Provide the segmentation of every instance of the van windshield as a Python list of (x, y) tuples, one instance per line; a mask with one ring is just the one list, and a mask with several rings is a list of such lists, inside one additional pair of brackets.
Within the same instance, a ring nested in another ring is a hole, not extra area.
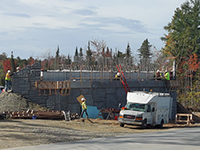
[(139, 111), (144, 112), (146, 107), (146, 104), (130, 103), (127, 103), (125, 107), (130, 110)]

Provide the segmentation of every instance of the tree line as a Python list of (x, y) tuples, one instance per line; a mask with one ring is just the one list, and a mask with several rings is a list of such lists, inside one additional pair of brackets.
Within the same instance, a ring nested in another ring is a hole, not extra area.
[(129, 42), (123, 52), (116, 48), (115, 49), (109, 48), (104, 40), (95, 40), (97, 39), (88, 41), (87, 46), (83, 49), (81, 46), (80, 48), (76, 47), (75, 52), (73, 58), (68, 54), (67, 56), (60, 54), (60, 50), (59, 45), (55, 52), (54, 57), (48, 54), (42, 59), (34, 58), (30, 56), (28, 60), (24, 59), (19, 58), (21, 57), (14, 58), (12, 51), (11, 56), (12, 57), (8, 57), (6, 53), (0, 54), (0, 71), (1, 69), (0, 78), (0, 84), (4, 86), (4, 80), (5, 74), (8, 70), (12, 70), (10, 71), (15, 73), (16, 67), (22, 68), (28, 65), (31, 65), (38, 61), (41, 65), (43, 70), (61, 70), (65, 69), (78, 70), (84, 69), (89, 70), (110, 71), (108, 70), (117, 71), (116, 65), (121, 65), (124, 71), (131, 70), (135, 71), (140, 70), (142, 71), (147, 70), (155, 70), (155, 66), (158, 66), (158, 61), (151, 51), (156, 51), (156, 54), (160, 53), (156, 48), (152, 48), (148, 39), (144, 40), (141, 46), (137, 51), (137, 54), (133, 54)]

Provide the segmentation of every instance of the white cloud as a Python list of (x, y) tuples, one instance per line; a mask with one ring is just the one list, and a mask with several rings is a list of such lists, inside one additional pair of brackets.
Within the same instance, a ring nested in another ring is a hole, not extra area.
[(1, 0), (0, 11), (0, 17), (3, 21), (0, 25), (0, 53), (12, 51), (16, 52), (20, 57), (20, 53), (23, 57), (27, 57), (31, 54), (23, 52), (29, 50), (35, 55), (39, 55), (43, 51), (56, 48), (58, 44), (61, 50), (66, 56), (69, 52), (73, 56), (76, 46), (84, 47), (88, 40), (93, 38), (105, 40), (108, 46), (113, 48), (117, 47), (121, 49), (125, 49), (128, 41), (134, 50), (138, 49), (142, 42), (147, 38), (157, 47), (160, 48), (164, 45), (160, 38), (164, 33), (163, 27), (169, 22), (170, 22), (176, 8), (180, 6), (186, 0), (170, 0), (166, 1), (154, 0), (143, 0), (139, 1), (133, 0), (100, 0), (102, 1), (94, 0), (17, 0)]

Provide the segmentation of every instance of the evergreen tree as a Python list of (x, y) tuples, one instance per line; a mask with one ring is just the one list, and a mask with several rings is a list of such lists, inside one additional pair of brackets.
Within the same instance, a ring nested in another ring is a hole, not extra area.
[(56, 69), (60, 68), (59, 67), (59, 56), (60, 58), (59, 54), (60, 50), (59, 51), (59, 46), (57, 47), (56, 56)]
[(126, 50), (126, 61), (127, 65), (130, 65), (131, 63), (131, 49), (129, 43), (128, 44)]
[(83, 61), (83, 55), (82, 48), (80, 46), (79, 53), (80, 62), (82, 65)]
[(68, 54), (66, 61), (67, 66), (68, 65), (71, 65), (71, 61), (72, 63), (70, 55)]
[(126, 56), (127, 58), (131, 57), (131, 49), (129, 43), (128, 44), (126, 50)]
[(151, 63), (151, 58), (152, 54), (150, 48), (151, 50), (152, 44), (151, 46), (148, 40), (149, 39), (147, 39), (145, 40), (144, 40), (140, 48), (139, 50), (138, 48), (139, 53), (140, 63), (142, 66), (142, 68), (148, 67), (146, 68), (149, 69), (150, 61)]
[(87, 62), (89, 66), (92, 65), (92, 52), (90, 48), (90, 42), (88, 42), (88, 48), (86, 52), (86, 56)]
[(74, 62), (77, 63), (78, 63), (78, 59), (79, 61), (78, 57), (79, 59), (78, 52), (78, 48), (76, 47), (74, 58)]
[(10, 58), (11, 66), (11, 71), (12, 73), (15, 72), (15, 64), (13, 54), (13, 50), (11, 53), (11, 60)]
[(82, 47), (80, 47), (80, 49), (79, 56), (82, 57), (83, 57)]
[(199, 2), (195, 2), (191, 0), (182, 4), (180, 8), (177, 8), (171, 22), (166, 26), (163, 28), (169, 33), (163, 37), (161, 37), (161, 40), (165, 41), (165, 46), (163, 50), (163, 52), (169, 56), (176, 58), (176, 62), (179, 69), (179, 64), (181, 64), (182, 60), (187, 57), (189, 60), (188, 54), (188, 50), (192, 51), (192, 53), (196, 53), (200, 58), (200, 37), (199, 39), (200, 33), (200, 28), (199, 30), (200, 22), (200, 15), (199, 17), (200, 11), (200, 6)]
[(148, 61), (146, 60), (150, 60), (152, 54), (150, 49), (152, 45), (151, 46), (148, 40), (149, 39), (147, 39), (145, 40), (144, 40), (140, 48), (139, 50), (138, 48), (139, 54), (139, 58)]

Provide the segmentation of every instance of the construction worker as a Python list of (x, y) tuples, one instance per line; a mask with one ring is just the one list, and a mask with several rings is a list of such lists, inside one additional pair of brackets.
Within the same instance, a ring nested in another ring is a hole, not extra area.
[(166, 88), (169, 89), (170, 85), (170, 75), (168, 71), (166, 69), (165, 72), (165, 76), (164, 74)]
[(80, 117), (82, 118), (84, 111), (86, 115), (88, 119), (89, 117), (87, 111), (87, 107), (85, 101), (86, 101), (85, 98), (81, 98), (81, 102), (82, 110)]
[(19, 72), (19, 69), (21, 68), (17, 67), (16, 70), (16, 72)]
[(162, 78), (160, 71), (158, 69), (155, 75), (155, 76), (157, 80), (161, 80), (161, 76)]
[(5, 92), (8, 92), (6, 91), (11, 90), (11, 74), (10, 70), (8, 70), (5, 77)]
[(115, 76), (115, 80), (120, 80), (121, 74), (118, 72)]

